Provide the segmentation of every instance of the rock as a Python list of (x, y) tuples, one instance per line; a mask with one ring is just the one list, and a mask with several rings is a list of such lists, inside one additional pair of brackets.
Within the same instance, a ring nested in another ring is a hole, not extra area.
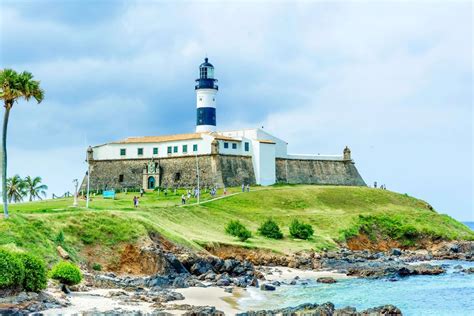
[(293, 280), (288, 284), (292, 285), (296, 285), (297, 284), (296, 280)]
[(191, 309), (193, 310), (188, 311), (183, 314), (185, 316), (222, 316), (225, 314), (221, 311), (217, 311), (215, 307), (205, 306), (195, 306)]
[(186, 277), (178, 276), (180, 277), (176, 277), (173, 282), (172, 285), (174, 288), (188, 288), (189, 286), (188, 281)]
[(474, 267), (469, 267), (471, 268), (467, 268), (462, 270), (461, 271), (465, 273), (472, 274), (474, 273)]
[(229, 288), (225, 288), (224, 291), (227, 293), (232, 293), (233, 292), (233, 288), (231, 287), (227, 287)]
[(401, 250), (397, 248), (393, 248), (392, 250), (391, 248), (391, 255), (397, 256), (401, 256), (402, 255), (402, 251)]
[(226, 278), (222, 278), (220, 279), (216, 282), (216, 286), (229, 286), (230, 284), (230, 280)]
[(213, 270), (213, 268), (211, 264), (210, 263), (203, 260), (197, 261), (199, 262), (194, 263), (190, 269), (190, 272), (195, 275), (201, 275)]
[(61, 258), (65, 259), (69, 259), (70, 257), (67, 251), (63, 249), (59, 244), (57, 247), (57, 250)]
[(457, 265), (452, 268), (459, 270), (464, 268), (463, 267), (462, 265), (461, 265)]
[(329, 284), (335, 283), (337, 282), (334, 278), (330, 277), (321, 277), (316, 280), (318, 283), (322, 283)]
[(267, 283), (260, 285), (260, 290), (265, 291), (275, 291), (276, 289), (277, 288), (273, 285)]
[(396, 307), (392, 305), (386, 305), (378, 307), (372, 308), (365, 310), (360, 313), (361, 316), (384, 316), (382, 315), (391, 316), (401, 316), (402, 312)]

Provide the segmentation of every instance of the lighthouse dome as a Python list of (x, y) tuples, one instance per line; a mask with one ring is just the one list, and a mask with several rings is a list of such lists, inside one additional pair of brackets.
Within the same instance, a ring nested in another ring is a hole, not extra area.
[(214, 66), (210, 63), (208, 62), (208, 58), (206, 57), (204, 61), (205, 62), (201, 64), (200, 67), (200, 68), (207, 67), (214, 68)]

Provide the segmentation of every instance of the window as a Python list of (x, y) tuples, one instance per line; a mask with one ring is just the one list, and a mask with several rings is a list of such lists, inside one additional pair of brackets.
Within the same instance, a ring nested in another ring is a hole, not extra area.
[(181, 176), (180, 172), (176, 172), (178, 173), (175, 173), (174, 177), (174, 181), (176, 182), (180, 180), (180, 176)]
[(183, 145), (182, 147), (182, 151), (183, 153), (187, 153), (187, 145)]
[(153, 155), (158, 155), (158, 148), (156, 147), (154, 148), (153, 149)]
[(178, 153), (178, 146), (174, 146), (173, 149), (173, 151), (174, 153)]
[(244, 147), (245, 147), (245, 151), (247, 151), (248, 153), (249, 149), (249, 142), (245, 142)]
[(172, 146), (168, 146), (167, 149), (167, 153), (170, 154), (172, 153)]
[(120, 156), (125, 156), (126, 154), (126, 149), (125, 148), (121, 148), (120, 151)]
[(202, 97), (201, 98), (200, 96), (199, 101), (202, 101)]
[(225, 149), (229, 148), (229, 143), (225, 142), (224, 143), (224, 148), (227, 148)]
[(119, 183), (123, 183), (124, 179), (124, 175), (122, 174), (120, 174), (119, 177)]
[(237, 149), (237, 144), (236, 143), (232, 143), (232, 149)]
[(193, 152), (197, 152), (198, 150), (198, 145), (197, 144), (193, 144)]
[(138, 156), (139, 155), (143, 155), (143, 148), (138, 148), (137, 151)]

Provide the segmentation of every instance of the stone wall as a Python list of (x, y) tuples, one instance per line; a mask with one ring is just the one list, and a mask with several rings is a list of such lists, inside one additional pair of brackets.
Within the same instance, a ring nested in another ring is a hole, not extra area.
[[(216, 185), (220, 187), (224, 186), (238, 186), (244, 183), (255, 184), (255, 177), (251, 157), (241, 156), (213, 155), (201, 155), (197, 157), (199, 166), (200, 182), (201, 185), (210, 187)], [(90, 184), (91, 190), (117, 189), (128, 188), (142, 188), (144, 181), (144, 170), (150, 161), (149, 159), (124, 159), (122, 160), (99, 160), (91, 161), (91, 177)], [(193, 187), (197, 186), (196, 159), (195, 155), (185, 157), (177, 157), (163, 158), (155, 160), (158, 166), (160, 176), (155, 179), (156, 186), (172, 188), (175, 187)], [(86, 177), (81, 187), (83, 191), (86, 187)], [(122, 176), (124, 181), (119, 181)]]
[(367, 186), (360, 175), (353, 162), (349, 160), (343, 161), (317, 160), (288, 159), (278, 158), (276, 160), (276, 179), (278, 183), (303, 184), (343, 185), (358, 186)]

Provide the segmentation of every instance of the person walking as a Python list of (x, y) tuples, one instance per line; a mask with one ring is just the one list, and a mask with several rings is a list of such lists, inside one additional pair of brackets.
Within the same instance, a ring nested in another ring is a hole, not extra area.
[(133, 198), (133, 204), (136, 209), (137, 206), (137, 198), (135, 195)]
[(186, 198), (184, 194), (182, 194), (181, 199), (182, 205), (185, 205), (186, 203)]
[(144, 191), (144, 190), (142, 187), (140, 190), (140, 197), (143, 197)]
[(246, 187), (247, 192), (250, 192), (250, 186), (248, 183)]
[(243, 193), (244, 191), (245, 193), (245, 185), (243, 182), (241, 188)]

